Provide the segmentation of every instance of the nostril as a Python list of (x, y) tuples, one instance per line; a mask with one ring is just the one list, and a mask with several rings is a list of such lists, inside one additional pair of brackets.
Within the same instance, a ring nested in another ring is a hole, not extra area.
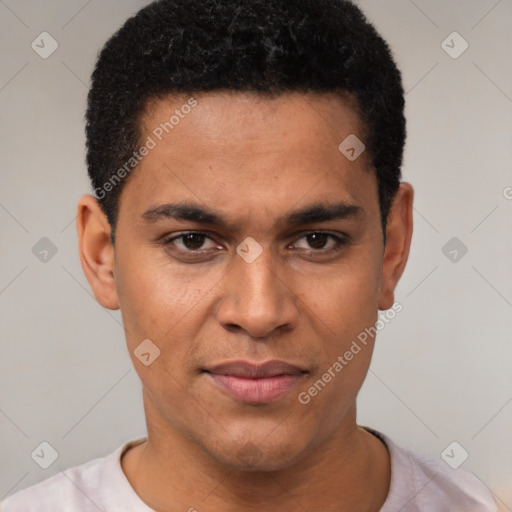
[(224, 324), (224, 326), (228, 331), (233, 332), (237, 332), (242, 329), (241, 328), (239, 325), (232, 323), (226, 323), (228, 324)]

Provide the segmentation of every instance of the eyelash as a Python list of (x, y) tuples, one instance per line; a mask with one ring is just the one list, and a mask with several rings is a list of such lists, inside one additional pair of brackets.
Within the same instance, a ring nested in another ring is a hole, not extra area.
[[(322, 255), (333, 254), (341, 250), (344, 246), (348, 244), (348, 241), (346, 237), (326, 231), (309, 231), (301, 234), (301, 235), (294, 243), (310, 235), (317, 234), (326, 235), (337, 243), (334, 247), (326, 249), (305, 249), (304, 251), (309, 254)], [(186, 231), (163, 240), (163, 245), (167, 247), (177, 240), (182, 239), (188, 235), (201, 235), (215, 242), (212, 238), (209, 233), (201, 231)], [(178, 251), (191, 255), (195, 255), (206, 254), (209, 250), (200, 249), (194, 250), (186, 250), (177, 248)]]

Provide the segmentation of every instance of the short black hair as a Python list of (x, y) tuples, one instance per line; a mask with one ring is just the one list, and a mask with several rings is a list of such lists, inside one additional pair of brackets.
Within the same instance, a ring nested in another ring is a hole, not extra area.
[(115, 175), (129, 161), (135, 166), (133, 155), (142, 144), (139, 122), (150, 100), (170, 94), (188, 94), (226, 90), (261, 93), (274, 96), (291, 91), (347, 93), (356, 100), (356, 108), (365, 130), (365, 144), (376, 172), (381, 219), (384, 236), (388, 213), (399, 186), (406, 133), (404, 110), (404, 93), (400, 73), (387, 44), (356, 5), (346, 0), (158, 0), (151, 3), (130, 18), (107, 42), (100, 53), (93, 72), (86, 113), (87, 166), (92, 185), (114, 233), (121, 191), (127, 180)]

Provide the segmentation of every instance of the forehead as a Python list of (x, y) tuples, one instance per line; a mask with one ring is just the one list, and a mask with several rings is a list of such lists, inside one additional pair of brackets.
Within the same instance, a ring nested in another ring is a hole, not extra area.
[(139, 123), (143, 137), (152, 135), (159, 143), (161, 138), (173, 140), (175, 144), (180, 144), (188, 138), (194, 138), (196, 149), (212, 151), (212, 143), (218, 146), (229, 146), (233, 150), (255, 146), (264, 139), (266, 148), (274, 147), (283, 150), (282, 140), (273, 138), (276, 134), (287, 138), (286, 143), (298, 142), (313, 149), (321, 145), (336, 149), (340, 141), (350, 134), (355, 134), (364, 139), (364, 127), (356, 111), (356, 100), (348, 94), (287, 92), (274, 97), (250, 92), (221, 91), (191, 95), (166, 96), (149, 100)]
[(273, 98), (253, 93), (222, 92), (162, 97), (150, 101), (140, 121), (140, 142), (151, 147), (138, 165), (126, 188), (131, 200), (140, 204), (138, 209), (165, 203), (175, 199), (207, 203), (218, 208), (229, 207), (240, 212), (250, 204), (252, 209), (278, 210), (286, 205), (291, 207), (303, 198), (313, 202), (342, 200), (351, 203), (377, 198), (376, 181), (369, 156), (364, 153), (354, 161), (347, 159), (339, 150), (339, 144), (350, 135), (364, 141), (365, 135), (364, 128), (350, 98), (331, 94), (286, 93)]

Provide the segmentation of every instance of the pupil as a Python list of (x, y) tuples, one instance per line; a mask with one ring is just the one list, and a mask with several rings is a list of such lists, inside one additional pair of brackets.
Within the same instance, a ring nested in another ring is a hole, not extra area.
[(310, 246), (316, 249), (320, 249), (324, 247), (327, 241), (328, 237), (328, 235), (323, 233), (314, 233), (309, 235), (308, 236), (308, 242)]
[(205, 236), (205, 235), (202, 234), (192, 233), (184, 236), (183, 241), (184, 245), (189, 249), (194, 250), (198, 249), (203, 245)]

